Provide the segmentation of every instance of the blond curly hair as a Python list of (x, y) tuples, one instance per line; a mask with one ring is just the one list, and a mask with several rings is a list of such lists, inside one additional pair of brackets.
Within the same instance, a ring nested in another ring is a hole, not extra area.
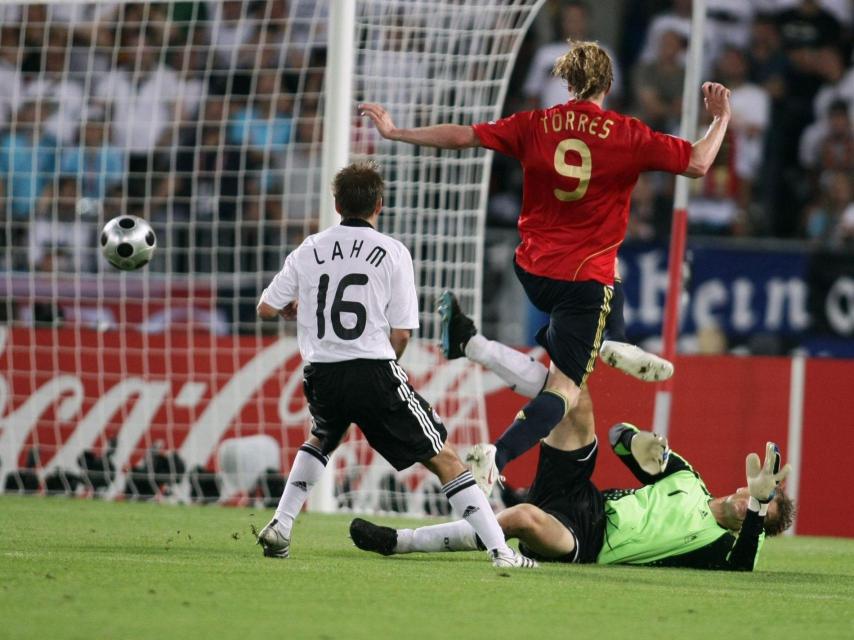
[(556, 60), (552, 74), (566, 81), (569, 89), (575, 95), (577, 99), (588, 100), (600, 94), (607, 93), (613, 81), (613, 67), (610, 57), (596, 42), (588, 41), (575, 41), (571, 40), (567, 41), (571, 49), (564, 55)]

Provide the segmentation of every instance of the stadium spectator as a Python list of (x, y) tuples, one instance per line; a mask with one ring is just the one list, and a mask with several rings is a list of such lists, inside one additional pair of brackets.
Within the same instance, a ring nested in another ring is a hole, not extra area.
[(26, 220), (35, 212), (38, 201), (42, 196), (52, 177), (57, 163), (56, 141), (44, 129), (41, 103), (32, 99), (24, 100), (14, 115), (11, 128), (0, 136), (0, 174), (3, 178), (2, 185), (2, 195), (6, 197), (12, 217), (21, 220)]
[(22, 85), (21, 62), (22, 50), (19, 45), (19, 38), (15, 28), (0, 22), (0, 84), (4, 89), (0, 94), (0, 130), (4, 130), (9, 126), (11, 118), (21, 99), (23, 89)]
[(825, 116), (817, 120), (804, 130), (800, 143), (799, 158), (802, 166), (814, 175), (820, 174), (822, 170), (837, 170), (854, 172), (854, 125), (848, 104), (842, 100), (831, 104)]
[(833, 248), (839, 248), (851, 240), (851, 232), (852, 228), (849, 211), (854, 199), (852, 195), (852, 180), (850, 172), (832, 171), (823, 175), (820, 181), (820, 190), (815, 202), (808, 206), (804, 222), (804, 228), (806, 237), (817, 245)]
[(61, 145), (70, 144), (74, 139), (77, 132), (84, 104), (85, 91), (82, 80), (71, 74), (66, 64), (68, 50), (65, 40), (65, 35), (54, 29), (50, 29), (48, 42), (42, 44), (42, 48), (25, 63), (29, 68), (38, 69), (38, 74), (31, 73), (31, 79), (23, 86), (23, 97), (40, 103), (42, 110), (45, 130)]
[(665, 31), (659, 37), (654, 59), (637, 65), (632, 74), (633, 94), (638, 116), (655, 130), (674, 133), (678, 130), (681, 114), (684, 79), (684, 57), (686, 42), (676, 31)]
[[(658, 58), (662, 45), (661, 41), (668, 32), (678, 35), (684, 42), (688, 42), (692, 36), (691, 29), (691, 16), (692, 4), (691, 0), (672, 0), (672, 10), (655, 15), (647, 29), (645, 43), (640, 55), (640, 63), (651, 63)], [(714, 32), (714, 27), (710, 26), (703, 35), (704, 43), (704, 76), (717, 55), (716, 48), (717, 44)], [(684, 64), (684, 59), (679, 61)]]
[[(538, 469), (524, 501), (500, 512), (498, 519), (506, 538), (518, 538), (520, 551), (542, 562), (616, 564), (681, 567), (712, 570), (753, 571), (765, 536), (777, 535), (791, 526), (795, 506), (779, 486), (791, 470), (788, 464), (781, 468), (778, 446), (768, 441), (762, 466), (756, 453), (746, 458), (746, 486), (727, 496), (714, 498), (690, 463), (668, 448), (667, 439), (624, 422), (610, 428), (609, 439), (613, 452), (643, 486), (638, 489), (612, 489), (602, 492), (591, 481), (598, 452), (598, 442), (593, 429), (592, 404), (587, 398), (585, 416), (563, 424), (540, 443)], [(387, 555), (416, 552), (474, 551), (481, 548), (472, 530), (463, 520), (415, 529), (380, 527), (362, 519), (352, 520), (349, 534), (358, 548)]]
[(304, 109), (296, 120), (295, 140), (288, 152), (286, 159), (287, 170), (282, 173), (283, 208), (288, 220), (293, 227), (304, 228), (308, 224), (315, 224), (320, 215), (320, 195), (322, 187), (319, 168), (321, 163), (322, 122), (315, 111)]
[(783, 9), (777, 13), (777, 19), (785, 48), (792, 51), (814, 50), (827, 46), (834, 46), (840, 43), (842, 32), (841, 25), (834, 15), (823, 8), (818, 0), (801, 0), (798, 4), (790, 8)]
[(786, 90), (785, 79), (789, 63), (782, 46), (782, 41), (776, 21), (772, 16), (760, 15), (753, 22), (748, 50), (749, 70), (749, 79), (754, 83), (763, 87), (774, 100), (783, 99)]
[(827, 117), (827, 134), (820, 142), (818, 156), (822, 170), (839, 171), (854, 175), (854, 121), (850, 114), (850, 110), (845, 102), (840, 101), (831, 105)]
[[(731, 146), (727, 145), (719, 156), (719, 162), (726, 156), (730, 160), (729, 173), (716, 171), (710, 172), (718, 181), (729, 180), (729, 189), (718, 191), (718, 196), (731, 209), (727, 225), (731, 233), (744, 234), (751, 228), (770, 226), (770, 222), (752, 207), (755, 183), (762, 167), (766, 133), (771, 118), (771, 97), (764, 88), (748, 81), (748, 65), (746, 56), (743, 51), (734, 47), (726, 47), (717, 61), (717, 78), (731, 90), (732, 117), (730, 130)], [(714, 179), (706, 175), (705, 182)]]
[[(130, 153), (129, 169), (135, 179), (129, 186), (130, 195), (140, 197), (146, 194), (146, 177), (153, 169), (155, 152), (172, 140), (173, 123), (179, 121), (177, 96), (185, 96), (185, 86), (175, 71), (160, 62), (160, 53), (163, 42), (163, 31), (150, 23), (122, 30), (120, 48), (116, 58), (119, 66), (100, 77), (94, 89), (95, 96), (103, 101), (113, 114), (113, 133), (116, 142)], [(192, 112), (197, 105), (184, 103), (182, 107)]]
[(844, 101), (848, 104), (851, 120), (854, 121), (854, 67), (846, 68), (841, 49), (827, 48), (821, 51), (819, 68), (825, 82), (819, 90), (815, 97), (813, 111), (816, 118), (821, 119), (826, 117), (832, 104), (839, 101)]
[[(522, 90), (527, 102), (527, 108), (534, 109), (545, 108), (565, 102), (567, 90), (565, 82), (552, 73), (555, 61), (565, 53), (568, 40), (583, 41), (590, 39), (590, 8), (587, 2), (577, 0), (561, 4), (559, 11), (559, 35), (556, 40), (540, 46), (536, 51), (530, 64)], [(601, 45), (614, 62), (613, 72), (614, 76), (613, 89), (606, 99), (607, 108), (615, 108), (619, 106), (622, 92), (622, 75), (616, 62), (617, 58), (612, 50), (605, 45)]]
[(265, 71), (258, 74), (255, 86), (257, 91), (248, 99), (246, 104), (232, 111), (229, 119), (227, 143), (239, 147), (246, 157), (245, 168), (260, 172), (261, 182), (266, 189), (273, 181), (273, 175), (284, 169), (286, 149), (292, 140), (293, 118), (293, 97), (280, 85), (281, 75), (272, 71)]
[(39, 202), (39, 208), (29, 225), (29, 262), (33, 269), (45, 271), (45, 260), (49, 261), (52, 269), (59, 273), (69, 274), (91, 272), (95, 269), (96, 249), (96, 226), (93, 220), (86, 220), (79, 216), (77, 207), (80, 197), (77, 179), (73, 177), (62, 177), (57, 182), (55, 192), (52, 184), (48, 186), (45, 195)]
[(94, 199), (100, 201), (104, 199), (108, 192), (123, 184), (127, 169), (127, 159), (123, 150), (113, 143), (111, 136), (111, 126), (106, 116), (105, 109), (99, 105), (92, 105), (85, 111), (79, 128), (77, 145), (64, 149), (61, 157), (60, 170), (62, 174), (75, 176), (79, 180), (81, 197)]
[(175, 203), (188, 207), (190, 220), (194, 221), (196, 250), (193, 254), (193, 271), (206, 272), (228, 272), (234, 270), (235, 223), (237, 219), (240, 188), (241, 160), (239, 150), (227, 144), (226, 135), (228, 115), (228, 102), (224, 96), (209, 94), (201, 104), (195, 118), (183, 126), (180, 133), (180, 146), (176, 158), (175, 173), (178, 178), (173, 195)]
[(744, 51), (730, 47), (725, 49), (717, 63), (717, 75), (721, 82), (731, 89), (732, 118), (731, 123), (736, 148), (735, 169), (739, 178), (744, 184), (744, 195), (741, 199), (741, 205), (746, 206), (750, 200), (751, 186), (756, 177), (763, 158), (765, 134), (770, 121), (771, 101), (770, 94), (762, 87), (748, 81), (748, 64)]
[[(641, 172), (658, 170), (700, 178), (709, 170), (722, 143), (730, 117), (729, 92), (722, 84), (705, 83), (702, 89), (706, 106), (714, 121), (705, 136), (696, 143), (657, 133), (637, 120), (601, 108), (612, 81), (610, 58), (596, 43), (575, 43), (555, 65), (555, 73), (564, 78), (576, 98), (550, 109), (518, 113), (507, 118), (471, 126), (444, 124), (400, 130), (384, 108), (375, 104), (360, 104), (361, 113), (370, 118), (384, 138), (414, 144), (449, 149), (487, 147), (518, 159), (525, 169), (522, 209), (518, 225), (521, 239), (514, 266), (530, 300), (549, 316), (549, 324), (537, 335), (553, 361), (544, 391), (526, 405), (492, 451), (496, 459), (483, 459), (478, 463), (500, 470), (546, 435), (573, 409), (599, 350), (604, 322), (610, 310), (616, 266), (616, 250), (625, 237), (631, 190)], [(449, 345), (448, 356), (461, 350), (460, 345)]]
[(256, 21), (252, 19), (253, 4), (239, 0), (214, 0), (207, 2), (209, 41), (215, 52), (218, 65), (231, 70), (237, 66), (237, 59), (242, 45), (248, 43), (257, 28)]

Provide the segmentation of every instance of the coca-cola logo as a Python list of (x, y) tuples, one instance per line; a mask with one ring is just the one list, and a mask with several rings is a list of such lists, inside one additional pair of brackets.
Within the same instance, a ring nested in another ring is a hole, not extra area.
[[(306, 434), (310, 419), (302, 389), (302, 368), (296, 340), (291, 337), (276, 339), (216, 338), (176, 332), (154, 337), (135, 333), (109, 334), (68, 329), (44, 330), (1, 328), (0, 357), (4, 372), (0, 379), (0, 470), (17, 469), (29, 448), (40, 447), (39, 474), (43, 477), (57, 470), (74, 469), (81, 452), (102, 446), (108, 436), (116, 438), (113, 462), (118, 472), (110, 490), (114, 492), (124, 483), (124, 474), (156, 440), (178, 453), (188, 469), (198, 466), (214, 467), (217, 447), (224, 438), (262, 433), (273, 435), (282, 447), (284, 469)], [(454, 443), (465, 446), (488, 438), (483, 395), (502, 386), (495, 376), (482, 376), (479, 368), (461, 360), (445, 361), (430, 344), (414, 341), (402, 362), (419, 392), (433, 404)], [(335, 469), (383, 464), (353, 428), (337, 454)], [(60, 352), (69, 357), (54, 358)]]

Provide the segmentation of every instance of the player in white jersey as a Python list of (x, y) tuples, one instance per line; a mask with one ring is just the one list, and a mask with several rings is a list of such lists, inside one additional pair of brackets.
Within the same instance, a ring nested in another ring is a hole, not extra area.
[(275, 515), (257, 536), (266, 557), (288, 558), (292, 526), (311, 489), (323, 473), (330, 453), (336, 448), (352, 422), (358, 425), (373, 448), (400, 471), (419, 461), (437, 475), (454, 510), (475, 530), (495, 566), (531, 568), (537, 564), (509, 548), (487, 500), (453, 449), (446, 443), (447, 431), (435, 411), (412, 387), (396, 360), (403, 354), (413, 329), (418, 328), (418, 305), (410, 253), (402, 243), (375, 230), (382, 205), (383, 180), (372, 164), (354, 163), (337, 173), (332, 184), (336, 210), (342, 217), (341, 224), (309, 237), (287, 257), (283, 268), (261, 295), (257, 310), (260, 318), (297, 317), (298, 341), (304, 363), (304, 388), (313, 422), (310, 436), (297, 453)]

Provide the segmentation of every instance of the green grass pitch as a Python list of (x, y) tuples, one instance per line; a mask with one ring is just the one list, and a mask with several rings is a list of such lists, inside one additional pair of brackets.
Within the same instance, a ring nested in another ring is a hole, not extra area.
[[(305, 514), (297, 521), (290, 560), (264, 559), (250, 529), (266, 524), (270, 511), (213, 507), (187, 507), (32, 497), (0, 497), (0, 639), (251, 638), (315, 639), (451, 638), (622, 638), (662, 640), (672, 638), (854, 638), (854, 540), (796, 537), (768, 541), (755, 574), (737, 574), (637, 567), (566, 566), (546, 565), (536, 571), (507, 573), (493, 569), (482, 553), (415, 555), (385, 558), (355, 550), (347, 535), (349, 517)], [(379, 522), (400, 525), (405, 521), (378, 517)]]

